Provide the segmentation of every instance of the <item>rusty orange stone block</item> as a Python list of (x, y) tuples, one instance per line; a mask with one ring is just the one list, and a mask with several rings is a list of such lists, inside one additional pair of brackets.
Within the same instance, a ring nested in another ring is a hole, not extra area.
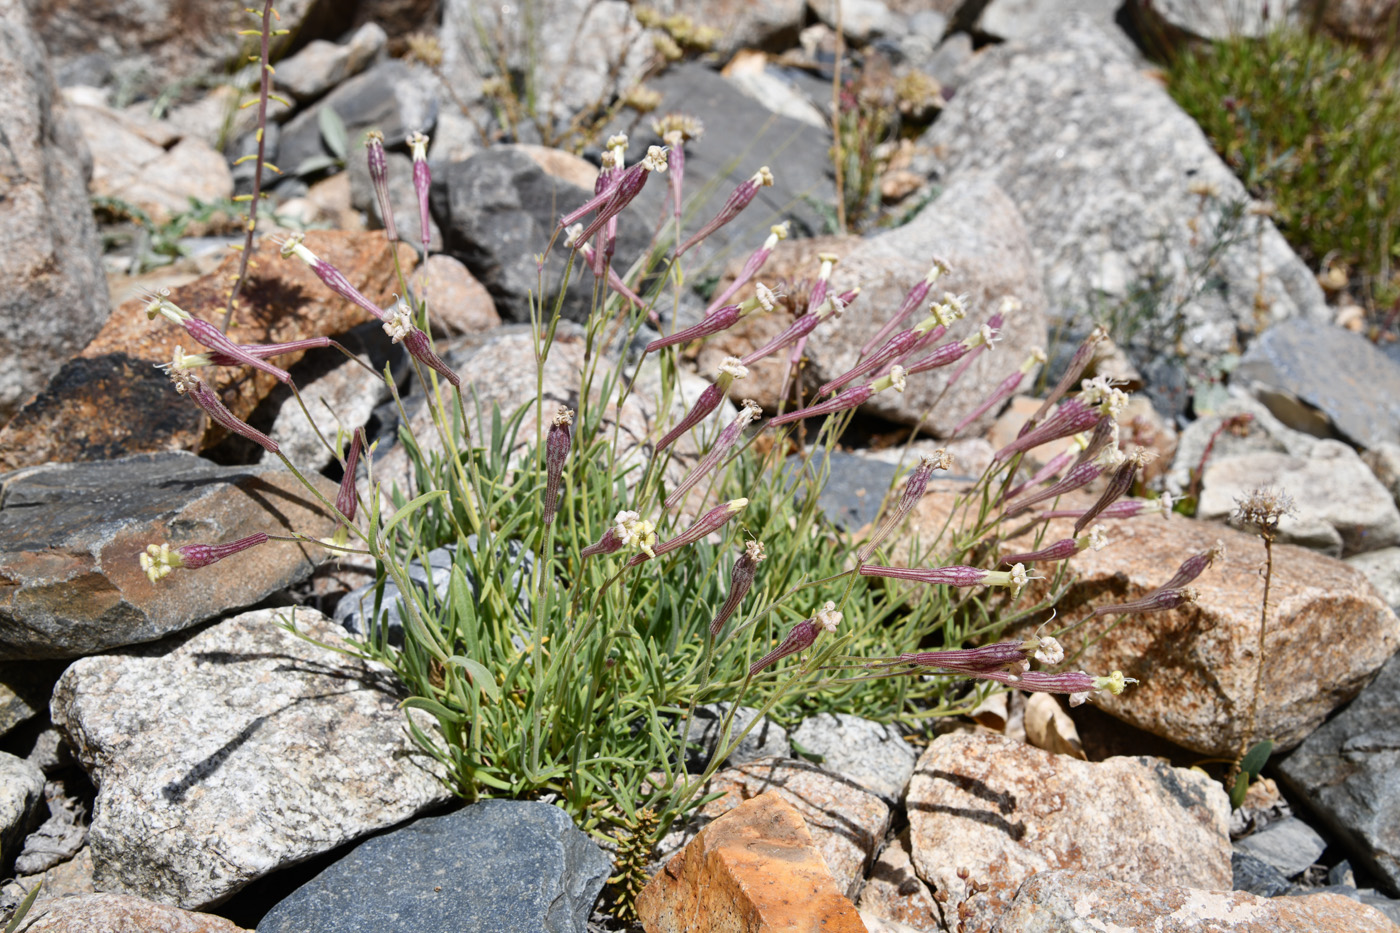
[(647, 933), (867, 933), (854, 905), (839, 890), (797, 810), (776, 793), (768, 792), (744, 802), (707, 826), (651, 880), (638, 897), (637, 910)]

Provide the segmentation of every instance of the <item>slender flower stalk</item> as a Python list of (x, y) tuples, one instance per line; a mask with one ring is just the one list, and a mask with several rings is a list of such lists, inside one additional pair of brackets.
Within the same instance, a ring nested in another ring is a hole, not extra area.
[(613, 523), (598, 541), (581, 550), (580, 555), (583, 559), (598, 555), (612, 554), (626, 546), (639, 548), (645, 555), (654, 556), (652, 548), (656, 541), (655, 527), (651, 521), (640, 519), (638, 512), (625, 510), (616, 515)]
[[(999, 332), (1005, 324), (1006, 318), (1023, 307), (1019, 299), (1011, 296), (1002, 297), (998, 311), (989, 318), (987, 323), (993, 330)], [(966, 371), (981, 354), (990, 348), (986, 345), (973, 349), (962, 361), (958, 367), (949, 378), (948, 385), (956, 384)]]
[(956, 565), (938, 568), (904, 568), (875, 565), (860, 565), (859, 570), (860, 575), (900, 579), (932, 585), (948, 585), (960, 587), (979, 585), (1009, 587), (1017, 594), (1032, 578), (1022, 564), (1015, 564), (1010, 571), (995, 571), (964, 565)]
[(700, 395), (691, 409), (674, 428), (659, 441), (655, 449), (659, 452), (665, 449), (690, 430), (716, 409), (727, 394), (734, 380), (748, 377), (748, 369), (734, 357), (728, 357), (720, 365), (717, 381), (706, 388)]
[(148, 321), (159, 315), (181, 326), (194, 339), (204, 346), (239, 364), (248, 365), (267, 373), (284, 384), (290, 384), (290, 377), (287, 371), (268, 362), (260, 356), (252, 354), (233, 342), (214, 325), (192, 316), (171, 302), (168, 289), (162, 289), (158, 292), (148, 293), (146, 312)]
[(1013, 669), (1017, 671), (1026, 671), (1032, 658), (1046, 664), (1052, 665), (1060, 663), (1064, 657), (1063, 647), (1052, 637), (1033, 636), (1025, 641), (1001, 642), (969, 649), (951, 649), (900, 654), (897, 658), (875, 663), (870, 666), (892, 666), (898, 664), (909, 664), (961, 673), (974, 673), (992, 670)]
[(212, 421), (229, 431), (249, 439), (273, 455), (280, 455), (280, 448), (271, 438), (237, 418), (226, 408), (213, 390), (195, 375), (193, 371), (184, 365), (183, 350), (176, 346), (171, 363), (164, 367), (175, 386), (177, 393), (187, 396), (210, 417)]
[[(590, 269), (595, 269), (599, 265), (597, 253), (591, 244), (579, 242), (578, 238), (583, 230), (582, 224), (576, 224), (568, 229), (565, 244), (567, 248), (576, 249)], [(647, 302), (626, 285), (613, 267), (608, 264), (607, 273), (608, 286), (636, 307), (647, 307)], [(648, 314), (654, 324), (659, 324), (659, 317), (653, 309)]]
[(1015, 674), (1002, 671), (988, 671), (978, 672), (973, 675), (979, 679), (989, 680), (1029, 692), (1068, 694), (1070, 706), (1079, 706), (1097, 691), (1106, 691), (1115, 696), (1120, 695), (1127, 684), (1138, 683), (1135, 679), (1125, 677), (1121, 671), (1116, 670), (1107, 676), (1094, 676), (1081, 671), (1054, 673), (1031, 671)]
[(754, 581), (758, 564), (765, 559), (763, 544), (755, 540), (747, 542), (743, 554), (736, 560), (731, 572), (729, 592), (725, 601), (711, 623), (710, 634), (712, 638), (717, 637), (750, 590)]
[(367, 163), (371, 183), (380, 211), (387, 239), (391, 245), (399, 241), (388, 185), (387, 163), (385, 154), (383, 133), (376, 129), (372, 129), (366, 134)]
[(824, 402), (802, 409), (784, 414), (771, 420), (769, 424), (776, 427), (791, 422), (821, 415), (828, 415), (855, 408), (862, 404), (879, 392), (892, 387), (902, 394), (907, 386), (904, 368), (896, 365), (889, 374), (874, 382), (848, 389)]
[(862, 359), (851, 369), (819, 387), (817, 394), (824, 395), (835, 390), (860, 377), (871, 373), (913, 351), (931, 331), (938, 329), (941, 335), (951, 322), (964, 314), (961, 300), (954, 296), (948, 295), (949, 302), (934, 305), (929, 317), (914, 327), (898, 334), (876, 352)]
[(1002, 564), (1031, 564), (1037, 562), (1052, 562), (1065, 560), (1086, 549), (1101, 550), (1107, 545), (1108, 541), (1101, 525), (1095, 525), (1085, 534), (1063, 539), (1036, 551), (1010, 555), (1002, 559)]
[(548, 526), (553, 523), (557, 512), (562, 472), (571, 449), (571, 425), (575, 414), (569, 409), (562, 407), (556, 413), (546, 438), (545, 449), (546, 483), (544, 497), (544, 524)]
[(651, 342), (647, 347), (647, 352), (652, 352), (666, 347), (689, 342), (726, 330), (744, 317), (759, 309), (772, 312), (780, 296), (758, 282), (755, 296), (740, 304), (727, 306), (706, 317), (697, 324)]
[(1127, 404), (1127, 394), (1111, 386), (1105, 378), (1085, 380), (1081, 394), (1064, 402), (1048, 420), (1029, 431), (1025, 431), (995, 454), (995, 460), (1004, 462), (1017, 453), (1031, 449), (1054, 440), (1094, 429), (1104, 417), (1116, 418)]
[(1065, 373), (1038, 409), (1024, 425), (1021, 433), (1024, 434), (1033, 429), (1050, 410), (1052, 406), (1062, 398), (1081, 376), (1096, 354), (1099, 344), (1108, 337), (1106, 330), (1101, 327), (1096, 327), (1077, 349)]
[(930, 290), (940, 277), (950, 272), (950, 268), (943, 260), (934, 257), (929, 273), (909, 291), (894, 314), (861, 349), (861, 357), (870, 352), (873, 347), (880, 346), (885, 339), (900, 326), (909, 315), (925, 301)]
[(838, 318), (859, 293), (858, 288), (838, 296), (828, 297), (817, 312), (805, 314), (795, 319), (792, 325), (765, 345), (743, 357), (741, 361), (745, 366), (750, 366), (762, 359), (801, 340), (811, 333), (819, 324), (829, 320)]
[(1059, 497), (1087, 485), (1100, 477), (1106, 469), (1113, 469), (1122, 463), (1123, 457), (1116, 448), (1108, 448), (1100, 456), (1090, 460), (1084, 461), (1073, 467), (1059, 481), (1048, 487), (1009, 504), (1004, 511), (1007, 517), (1014, 516), (1039, 503)]
[(1073, 530), (1075, 535), (1079, 535), (1086, 526), (1103, 512), (1108, 506), (1131, 490), (1138, 468), (1153, 458), (1156, 454), (1145, 448), (1140, 448), (1131, 455), (1125, 458), (1110, 477), (1108, 484), (1096, 502), (1082, 515), (1076, 519)]
[(676, 251), (675, 255), (677, 259), (691, 248), (731, 221), (751, 203), (760, 188), (772, 186), (775, 180), (768, 166), (762, 166), (754, 175), (737, 186), (716, 215), (689, 238)]
[(755, 276), (776, 248), (778, 242), (787, 238), (789, 234), (789, 222), (785, 221), (770, 227), (770, 233), (764, 244), (747, 259), (738, 276), (712, 300), (706, 311), (706, 315), (714, 313), (726, 303), (741, 288)]
[(350, 284), (343, 274), (320, 258), (305, 246), (303, 236), (299, 234), (292, 234), (281, 241), (281, 254), (284, 259), (295, 255), (308, 265), (321, 281), (335, 293), (357, 305), (381, 321), (385, 319), (385, 313)]
[(628, 562), (627, 566), (635, 566), (652, 559), (693, 543), (710, 534), (717, 531), (748, 505), (749, 499), (739, 498), (721, 504), (698, 518), (686, 531), (635, 556)]
[(948, 471), (953, 466), (953, 457), (940, 447), (934, 454), (922, 457), (919, 465), (906, 480), (900, 498), (893, 508), (889, 510), (871, 538), (857, 551), (857, 564), (865, 563), (882, 542), (908, 515), (923, 496), (934, 469)]
[(667, 497), (663, 507), (669, 510), (680, 504), (692, 488), (707, 475), (728, 455), (750, 423), (761, 414), (761, 407), (753, 399), (745, 399), (738, 415), (725, 427), (707, 453)]
[(1236, 509), (1232, 517), (1237, 521), (1254, 526), (1265, 545), (1264, 586), (1256, 654), (1256, 675), (1247, 728), (1244, 739), (1247, 744), (1256, 734), (1258, 700), (1263, 688), (1263, 669), (1266, 650), (1266, 636), (1273, 565), (1272, 547), (1282, 519), (1297, 512), (1292, 496), (1282, 490), (1266, 486), (1258, 486), (1236, 501)]
[(761, 671), (782, 659), (805, 650), (814, 644), (818, 636), (824, 632), (834, 633), (842, 620), (842, 613), (837, 610), (834, 602), (828, 600), (823, 608), (813, 617), (795, 624), (778, 647), (754, 663), (750, 668), (749, 677), (753, 677)]
[(1034, 347), (1019, 369), (1007, 376), (985, 400), (961, 419), (954, 427), (951, 432), (954, 437), (988, 411), (1001, 405), (1013, 395), (1027, 376), (1038, 366), (1043, 365), (1046, 361), (1046, 353), (1039, 347)]
[[(1100, 519), (1128, 519), (1147, 514), (1161, 514), (1165, 520), (1170, 516), (1175, 499), (1168, 493), (1164, 493), (1157, 499), (1138, 499), (1120, 500), (1113, 503), (1098, 514)], [(1042, 518), (1077, 518), (1086, 514), (1087, 510), (1070, 509), (1048, 511), (1040, 514)]]
[(237, 553), (266, 542), (270, 539), (268, 534), (260, 532), (229, 543), (220, 545), (189, 544), (171, 550), (168, 544), (149, 545), (139, 558), (140, 566), (152, 583), (156, 583), (175, 569), (196, 569), (204, 567)]
[(434, 370), (455, 387), (460, 387), (460, 378), (433, 350), (427, 335), (413, 323), (412, 310), (405, 301), (399, 300), (393, 313), (384, 320), (383, 328), (393, 343), (401, 343), (415, 359)]
[(407, 139), (412, 151), (412, 177), (419, 208), (420, 237), (425, 255), (430, 248), (431, 234), (431, 221), (429, 203), (431, 184), (431, 171), (427, 158), (427, 152), (429, 137), (420, 132), (416, 132)]

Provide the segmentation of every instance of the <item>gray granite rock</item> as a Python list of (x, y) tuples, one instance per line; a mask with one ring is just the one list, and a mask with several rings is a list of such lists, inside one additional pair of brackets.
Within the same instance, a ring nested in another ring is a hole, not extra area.
[(1303, 12), (1307, 4), (1298, 0), (1219, 0), (1203, 3), (1192, 0), (1130, 0), (1127, 4), (1135, 19), (1153, 38), (1170, 40), (1174, 43), (1189, 40), (1221, 40), (1239, 37), (1259, 37), (1284, 26), (1308, 21)]
[[(153, 585), (136, 560), (148, 544), (226, 543), (260, 531), (328, 536), (334, 528), (314, 498), (284, 468), (220, 466), (185, 452), (138, 454), (117, 460), (40, 465), (0, 475), (0, 576), (9, 582), (0, 593), (0, 658), (70, 658), (156, 639), (258, 600), (306, 578), (324, 557), (323, 549), (274, 540), (198, 570), (178, 570)], [(313, 476), (322, 493), (333, 500), (336, 488), (327, 479)]]
[(1236, 848), (1231, 857), (1232, 875), (1232, 885), (1234, 890), (1244, 891), (1264, 897), (1273, 897), (1287, 893), (1291, 886), (1287, 878), (1273, 865), (1253, 855)]
[(1326, 437), (1332, 429), (1343, 438), (1363, 448), (1400, 443), (1400, 366), (1359, 335), (1323, 322), (1296, 319), (1272, 327), (1251, 344), (1232, 375), (1232, 382), (1248, 385), (1281, 421), (1293, 428)]
[(1043, 33), (1054, 31), (1069, 13), (1079, 13), (1096, 23), (1104, 32), (1117, 40), (1122, 47), (1137, 54), (1130, 39), (1117, 26), (1115, 18), (1123, 0), (991, 0), (984, 8), (976, 25), (981, 32), (1004, 41), (1033, 39)]
[(448, 815), (420, 819), (404, 827), (366, 841), (273, 907), (258, 924), (257, 933), (584, 933), (591, 908), (611, 870), (611, 859), (557, 807), (532, 801), (485, 800)]
[(1318, 833), (1297, 817), (1288, 817), (1282, 820), (1269, 823), (1264, 829), (1243, 838), (1235, 843), (1236, 850), (1258, 858), (1276, 869), (1286, 877), (1296, 877), (1316, 862), (1326, 847), (1326, 843)]
[(14, 866), (18, 875), (34, 875), (73, 858), (86, 841), (88, 831), (85, 808), (76, 797), (68, 796), (63, 781), (54, 781), (45, 786), (44, 793), (47, 803), (48, 818), (33, 832), (27, 836)]
[[(895, 35), (903, 30), (905, 23), (881, 0), (844, 0), (841, 4), (841, 28), (847, 38), (857, 44), (863, 45), (881, 37)], [(809, 0), (809, 7), (816, 17), (833, 29), (838, 25), (834, 13), (836, 5), (828, 0)]]
[[(331, 444), (335, 444), (338, 428), (349, 434), (366, 425), (376, 407), (390, 400), (391, 395), (382, 378), (377, 378), (371, 373), (375, 366), (367, 356), (360, 356), (363, 365), (336, 353), (328, 370), (298, 384), (298, 390), (306, 411), (290, 397), (281, 406), (267, 434), (277, 442), (285, 456), (303, 472), (319, 472), (335, 459), (317, 434), (317, 430)], [(263, 450), (262, 460), (270, 465), (282, 466), (281, 459)], [(315, 429), (305, 413), (310, 413)]]
[[(1174, 495), (1182, 495), (1190, 489), (1192, 471), (1197, 470), (1209, 449), (1206, 466), (1213, 460), (1264, 452), (1280, 453), (1298, 457), (1306, 457), (1316, 442), (1316, 438), (1285, 426), (1260, 402), (1247, 394), (1237, 393), (1228, 398), (1210, 412), (1195, 419), (1181, 431), (1171, 467), (1165, 479), (1166, 488)], [(1228, 419), (1235, 427), (1226, 426)]]
[(851, 781), (894, 804), (900, 803), (915, 766), (918, 754), (893, 727), (844, 713), (819, 713), (806, 718), (792, 734), (792, 741), (804, 751), (821, 755), (823, 769)]
[[(96, 887), (192, 909), (214, 906), (251, 881), (442, 804), (449, 798), (440, 766), (409, 740), (393, 677), (384, 667), (335, 654), (279, 628), (278, 619), (293, 610), (264, 609), (245, 613), (189, 636), (130, 653), (85, 658), (73, 664), (59, 681), (52, 706), (55, 723), (67, 733), (77, 757), (99, 788), (90, 839)], [(343, 644), (334, 623), (313, 610), (295, 609), (295, 622), (302, 632), (327, 644)], [(418, 724), (431, 732), (433, 723), (423, 716)]]
[[(857, 454), (842, 451), (830, 452), (823, 450), (813, 452), (811, 463), (813, 471), (828, 465), (829, 472), (818, 496), (818, 504), (827, 520), (840, 529), (854, 532), (878, 518), (883, 500), (897, 472), (895, 465), (875, 461)], [(799, 457), (785, 461), (786, 482), (795, 484), (795, 494), (801, 496), (809, 476), (802, 474)]]
[(297, 100), (313, 99), (363, 70), (384, 49), (388, 36), (376, 22), (363, 24), (343, 45), (318, 39), (314, 40), (290, 57), (277, 63), (274, 80), (277, 87), (285, 89)]
[(661, 13), (686, 15), (698, 25), (710, 26), (719, 31), (720, 35), (714, 48), (725, 60), (738, 50), (747, 48), (778, 52), (793, 47), (806, 20), (808, 0), (769, 0), (763, 3), (754, 3), (743, 0), (658, 0), (652, 5)]
[[(1021, 44), (1009, 44), (982, 52), (971, 66), (966, 80), (920, 143), (938, 150), (946, 179), (972, 169), (989, 171), (1021, 211), (1043, 276), (1054, 323), (1069, 324), (1061, 342), (1070, 348), (1094, 320), (1119, 315), (1139, 329), (1135, 341), (1119, 341), (1138, 363), (1173, 345), (1178, 323), (1189, 355), (1205, 360), (1234, 348), (1238, 339), (1273, 321), (1299, 316), (1323, 319), (1327, 315), (1322, 292), (1308, 269), (1267, 219), (1244, 213), (1203, 286), (1191, 271), (1205, 264), (1209, 235), (1228, 204), (1248, 200), (1243, 185), (1218, 157), (1197, 125), (1110, 35), (1083, 14), (1071, 14), (1055, 28)], [(1202, 208), (1201, 186), (1218, 193)]]
[[(723, 726), (729, 707), (725, 702), (698, 707), (695, 711), (687, 733), (686, 768), (691, 773), (702, 773), (719, 749)], [(790, 757), (792, 752), (787, 730), (764, 716), (732, 751), (722, 764), (732, 767), (764, 758), (775, 757), (779, 758)], [(735, 712), (730, 729), (730, 742), (752, 723), (759, 711), (749, 707), (739, 707)]]
[(44, 776), (39, 769), (25, 760), (5, 752), (0, 752), (0, 873), (8, 874), (15, 855), (19, 854), (23, 840), (41, 817), (44, 801)]
[(1400, 612), (1400, 547), (1389, 547), (1353, 556), (1347, 559), (1347, 563), (1362, 572), (1376, 589), (1378, 593), (1394, 611)]
[(79, 129), (57, 95), (41, 41), (23, 0), (0, 1), (0, 86), (6, 88), (7, 104), (0, 112), (0, 138), (4, 141), (5, 159), (0, 181), (0, 201), (5, 204), (6, 223), (0, 229), (0, 283), (0, 357), (8, 362), (0, 371), (0, 425), (4, 424), (77, 351), (96, 333), (109, 314), (107, 286), (86, 186), (92, 173), (91, 155)]
[(1383, 442), (1370, 447), (1362, 453), (1362, 460), (1400, 504), (1400, 444)]
[(33, 924), (26, 926), (27, 933), (178, 933), (246, 933), (243, 929), (227, 919), (211, 914), (193, 912), (159, 904), (143, 898), (113, 893), (83, 893), (59, 898), (42, 898), (36, 904)]
[(1396, 725), (1400, 710), (1400, 659), (1392, 658), (1382, 669), (1378, 677), (1345, 708), (1308, 737), (1278, 766), (1280, 777), (1289, 788), (1303, 798), (1325, 827), (1346, 845), (1351, 859), (1375, 874), (1388, 894), (1400, 894), (1400, 828), (1394, 817), (1400, 810), (1400, 729)]

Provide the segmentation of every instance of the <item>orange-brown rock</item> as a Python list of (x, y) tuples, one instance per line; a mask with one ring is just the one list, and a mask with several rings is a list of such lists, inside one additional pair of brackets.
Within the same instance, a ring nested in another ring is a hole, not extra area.
[(1054, 871), (1036, 875), (1022, 886), (1011, 906), (993, 929), (993, 933), (1077, 933), (1087, 930), (1160, 933), (1395, 933), (1396, 924), (1375, 908), (1343, 896), (1331, 893), (1265, 898), (1242, 891), (1214, 891), (1185, 887), (1164, 887), (1111, 880), (1095, 874), (1075, 871)]
[(637, 911), (648, 933), (852, 933), (865, 933), (866, 929), (850, 901), (841, 893), (816, 848), (799, 812), (779, 793), (765, 793), (744, 802), (709, 825), (653, 878), (637, 898)]
[(135, 896), (113, 893), (98, 893), (42, 901), (33, 911), (34, 922), (25, 928), (32, 933), (243, 933), (243, 928), (222, 917), (160, 904)]
[(415, 272), (409, 281), (417, 293), (427, 296), (431, 326), (434, 336), (449, 336), (468, 333), (481, 333), (500, 326), (501, 319), (491, 295), (460, 261), (446, 254), (431, 255)]
[[(116, 308), (102, 329), (0, 433), (0, 471), (46, 462), (106, 459), (137, 452), (204, 448), (218, 442), (227, 432), (204, 424), (203, 416), (189, 401), (179, 398), (155, 364), (168, 361), (177, 345), (193, 352), (199, 347), (182, 329), (163, 319), (148, 323), (141, 299), (133, 299)], [(264, 237), (252, 261), (228, 337), (242, 344), (292, 341), (308, 337), (340, 334), (369, 319), (368, 313), (329, 291), (299, 259), (281, 259), (276, 244)], [(306, 244), (376, 304), (387, 304), (397, 289), (393, 263), (381, 234), (314, 230), (307, 235)], [(190, 314), (219, 323), (239, 256), (230, 255), (215, 273), (171, 290), (171, 300)], [(274, 377), (240, 367), (203, 370), (233, 414), (244, 419), (276, 384)], [(408, 272), (414, 263), (412, 247), (400, 245), (400, 260)], [(293, 353), (275, 359), (284, 369), (294, 364), (303, 354)]]
[[(1020, 885), (1035, 873), (1060, 869), (1090, 870), (1112, 880), (1221, 889), (1231, 887), (1231, 852), (1228, 830), (1229, 805), (1223, 787), (1201, 772), (1174, 768), (1159, 759), (1123, 757), (1090, 764), (991, 734), (950, 734), (934, 739), (919, 761), (906, 798), (910, 822), (913, 862), (921, 878), (947, 897), (950, 913), (966, 901), (968, 933), (985, 933), (1013, 900)], [(973, 884), (988, 886), (982, 893), (968, 893)]]
[(881, 798), (808, 762), (796, 759), (763, 758), (717, 772), (705, 789), (707, 793), (724, 792), (724, 796), (711, 801), (698, 811), (699, 821), (711, 820), (762, 794), (775, 793), (800, 812), (812, 836), (813, 844), (822, 856), (839, 889), (852, 898), (857, 893), (889, 824), (892, 811)]

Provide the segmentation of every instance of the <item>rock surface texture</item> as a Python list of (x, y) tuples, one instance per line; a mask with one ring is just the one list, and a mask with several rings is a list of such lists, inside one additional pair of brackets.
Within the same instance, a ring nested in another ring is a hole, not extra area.
[(637, 910), (648, 933), (697, 933), (702, 930), (731, 930), (735, 933), (776, 933), (780, 931), (819, 930), (823, 933), (864, 933), (865, 929), (852, 903), (843, 895), (816, 849), (799, 812), (777, 793), (765, 793), (746, 801), (706, 827), (683, 851), (671, 859), (638, 896)]
[(227, 919), (210, 914), (193, 912), (152, 902), (143, 898), (117, 893), (95, 893), (42, 901), (30, 915), (35, 921), (24, 928), (29, 933), (244, 933), (243, 929)]
[[(55, 691), (52, 714), (99, 790), (90, 836), (96, 887), (190, 909), (214, 906), (253, 880), (443, 803), (449, 796), (431, 759), (413, 748), (387, 670), (328, 652), (279, 628), (276, 619), (291, 610), (256, 610), (215, 625), (194, 636), (139, 652), (84, 658), (67, 669)], [(335, 624), (312, 610), (298, 609), (294, 617), (300, 630), (323, 642), (338, 643)]]
[(273, 907), (258, 924), (257, 933), (466, 933), (574, 933), (585, 929), (591, 908), (612, 869), (610, 858), (557, 807), (534, 801), (485, 800), (448, 815), (420, 819), (404, 827), (366, 841)]
[[(1174, 331), (1179, 323), (1192, 353), (1217, 354), (1234, 348), (1238, 333), (1252, 333), (1275, 320), (1296, 316), (1325, 318), (1322, 290), (1269, 221), (1246, 214), (1236, 242), (1219, 255), (1211, 287), (1197, 289), (1188, 271), (1206, 262), (1192, 225), (1209, 232), (1228, 203), (1248, 200), (1243, 186), (1212, 149), (1201, 130), (1119, 44), (1090, 19), (1076, 13), (1022, 45), (999, 46), (977, 57), (966, 81), (922, 141), (937, 152), (947, 177), (974, 169), (988, 170), (1021, 211), (1041, 270), (1055, 321), (1073, 321), (1072, 332), (1085, 330), (1091, 317), (1129, 310), (1150, 276), (1172, 270), (1154, 299), (1162, 309), (1181, 307), (1179, 322), (1164, 313), (1147, 324)], [(1213, 198), (1192, 193), (1192, 187), (1218, 192)]]
[(0, 280), (6, 284), (0, 299), (0, 357), (8, 361), (0, 371), (0, 424), (4, 424), (53, 373), (98, 330), (109, 311), (106, 282), (99, 256), (99, 245), (86, 188), (93, 164), (81, 133), (58, 99), (43, 44), (32, 25), (24, 0), (0, 0), (0, 85), (7, 89), (8, 104), (0, 112), (0, 139), (4, 140), (5, 159), (0, 174), (0, 202), (5, 205), (6, 222), (0, 229)]
[(915, 748), (904, 741), (894, 727), (845, 713), (820, 713), (806, 717), (792, 736), (805, 752), (821, 756), (823, 769), (839, 777), (851, 781), (895, 805), (901, 800), (917, 759)]
[(993, 929), (993, 933), (1080, 933), (1084, 931), (1151, 931), (1155, 933), (1318, 933), (1393, 933), (1395, 926), (1381, 911), (1345, 897), (1327, 893), (1296, 897), (1263, 898), (1241, 891), (1209, 891), (1186, 886), (1169, 886), (1129, 883), (1080, 871), (1052, 871), (1036, 875), (1022, 886), (1011, 906)]
[[(972, 899), (968, 930), (986, 932), (1016, 896), (1017, 887), (1036, 873), (1068, 868), (1096, 872), (1112, 880), (1225, 889), (1231, 884), (1228, 802), (1220, 786), (1203, 774), (1171, 767), (1156, 758), (1114, 758), (1098, 763), (1082, 762), (989, 734), (951, 734), (936, 739), (920, 758), (906, 800), (911, 825), (912, 857), (920, 877), (958, 903), (972, 881), (991, 886)], [(957, 875), (961, 867), (971, 874), (966, 882)]]
[(26, 835), (35, 825), (43, 808), (44, 794), (44, 775), (38, 768), (27, 761), (5, 752), (0, 752), (0, 871), (8, 870)]

